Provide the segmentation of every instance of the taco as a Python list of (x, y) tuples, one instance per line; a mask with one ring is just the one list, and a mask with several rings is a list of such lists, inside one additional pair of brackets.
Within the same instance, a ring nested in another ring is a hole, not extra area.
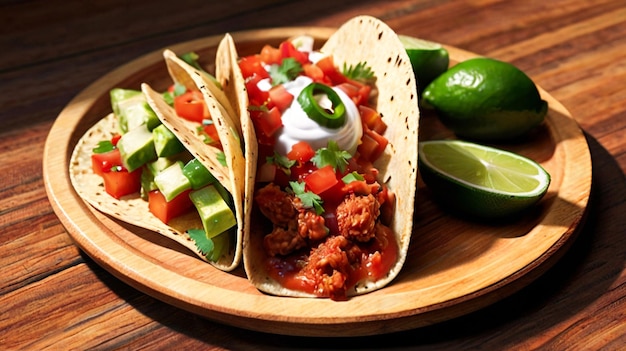
[(412, 232), (414, 200), (417, 176), (418, 109), (415, 80), (409, 58), (393, 30), (374, 17), (360, 16), (344, 23), (317, 52), (311, 38), (304, 36), (286, 40), (277, 47), (267, 45), (257, 54), (239, 57), (232, 68), (242, 76), (246, 94), (239, 94), (239, 103), (247, 105), (252, 129), (257, 140), (255, 152), (258, 160), (249, 233), (244, 239), (243, 265), (250, 281), (261, 291), (274, 295), (300, 297), (326, 297), (338, 300), (380, 289), (396, 277), (405, 261)]
[(173, 52), (166, 50), (163, 55), (174, 83), (166, 93), (157, 92), (144, 82), (140, 90), (112, 89), (111, 96), (113, 112), (101, 120), (86, 132), (75, 147), (70, 164), (71, 181), (78, 194), (96, 209), (124, 222), (159, 233), (181, 244), (218, 269), (229, 271), (237, 267), (241, 261), (243, 232), (243, 180), (245, 166), (239, 141), (240, 126), (232, 122), (235, 112), (216, 78), (177, 57)]

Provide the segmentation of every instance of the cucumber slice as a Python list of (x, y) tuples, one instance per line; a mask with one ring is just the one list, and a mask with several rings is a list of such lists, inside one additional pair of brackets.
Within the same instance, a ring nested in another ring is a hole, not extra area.
[(183, 164), (180, 160), (176, 162), (155, 175), (154, 182), (165, 198), (168, 202), (184, 191), (191, 188), (191, 184), (188, 179), (184, 176), (182, 170)]
[(184, 146), (168, 128), (162, 124), (153, 129), (152, 132), (154, 137), (155, 149), (158, 157), (167, 157), (172, 156), (181, 152), (185, 150)]
[(188, 162), (183, 168), (183, 173), (189, 180), (191, 184), (192, 189), (196, 190), (207, 185), (215, 183), (216, 179), (204, 165), (197, 159), (193, 159)]
[(201, 218), (205, 232), (208, 238), (213, 238), (233, 227), (236, 225), (236, 219), (234, 213), (224, 200), (216, 187), (212, 185), (209, 185), (200, 189), (191, 191), (189, 195), (197, 210)]
[(157, 158), (152, 134), (145, 124), (131, 130), (122, 136), (118, 142), (117, 146), (119, 149), (124, 167), (130, 172)]

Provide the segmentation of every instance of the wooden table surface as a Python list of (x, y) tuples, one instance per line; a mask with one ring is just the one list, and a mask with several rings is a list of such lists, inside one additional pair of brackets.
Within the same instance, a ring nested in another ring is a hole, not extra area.
[[(422, 349), (623, 349), (626, 345), (626, 2), (617, 0), (479, 0), (457, 1), (433, 0), (373, 1), (300, 0), (226, 1), (66, 1), (1, 1), (0, 8), (0, 268), (0, 349), (198, 349), (373, 348), (378, 347)], [(586, 135), (592, 157), (593, 184), (588, 217), (568, 252), (546, 273), (520, 291), (474, 313), (434, 325), (392, 334), (354, 338), (307, 338), (259, 333), (219, 324), (171, 306), (133, 289), (103, 269), (77, 248), (49, 204), (42, 177), (42, 154), (49, 129), (64, 106), (87, 85), (120, 65), (144, 54), (182, 41), (232, 31), (280, 26), (337, 26), (357, 14), (373, 15), (385, 21), (397, 32), (436, 41), (516, 64), (569, 110)]]

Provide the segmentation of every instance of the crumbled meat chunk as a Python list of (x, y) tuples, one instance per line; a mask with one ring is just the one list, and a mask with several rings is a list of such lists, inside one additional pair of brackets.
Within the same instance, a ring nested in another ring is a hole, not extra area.
[(376, 235), (374, 228), (378, 217), (380, 213), (380, 204), (371, 194), (366, 196), (357, 196), (351, 193), (337, 208), (336, 215), (339, 232), (341, 235), (353, 240), (362, 242), (366, 242)]
[(327, 296), (337, 300), (346, 298), (346, 288), (345, 283), (348, 277), (351, 263), (346, 251), (351, 245), (347, 238), (340, 236), (334, 236), (328, 238), (325, 242), (321, 244), (311, 252), (307, 265), (304, 269), (305, 275), (314, 281), (316, 286), (316, 293), (320, 296)]
[(292, 197), (277, 186), (273, 184), (269, 184), (263, 188), (259, 189), (255, 197), (255, 200), (260, 210), (273, 224), (285, 227), (296, 217), (297, 212), (292, 203)]
[(275, 226), (272, 232), (264, 237), (264, 245), (266, 250), (270, 256), (282, 255), (286, 255), (307, 245), (307, 244), (303, 237), (296, 231), (292, 229)]
[(303, 209), (299, 211), (298, 218), (298, 231), (300, 235), (304, 238), (308, 238), (315, 241), (320, 240), (324, 238), (328, 235), (328, 229), (325, 225), (325, 220), (322, 216), (318, 215), (315, 212), (308, 210)]

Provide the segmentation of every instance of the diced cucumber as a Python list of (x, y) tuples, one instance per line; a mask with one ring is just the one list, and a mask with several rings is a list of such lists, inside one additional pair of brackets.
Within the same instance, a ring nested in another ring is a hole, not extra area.
[(124, 134), (133, 129), (143, 124), (147, 125), (148, 129), (151, 130), (162, 123), (158, 118), (147, 102), (145, 97), (141, 91), (129, 89), (114, 88), (110, 92), (110, 96), (113, 113), (117, 116), (121, 133)]
[(176, 161), (176, 162), (155, 175), (154, 181), (157, 186), (167, 201), (170, 201), (178, 195), (186, 190), (190, 189), (191, 185), (188, 179), (183, 174), (182, 169), (184, 164), (180, 161)]
[(210, 172), (199, 160), (194, 158), (187, 163), (183, 168), (183, 173), (189, 180), (191, 184), (191, 188), (195, 190), (213, 183), (217, 181), (214, 176)]
[(132, 171), (142, 166), (148, 162), (156, 159), (156, 152), (154, 146), (153, 136), (145, 124), (131, 130), (122, 136), (118, 142), (117, 146), (119, 149), (123, 165), (128, 171)]
[(189, 195), (197, 210), (201, 218), (205, 232), (208, 238), (213, 238), (233, 227), (236, 225), (236, 219), (234, 213), (224, 200), (214, 185), (209, 185), (200, 189), (191, 191)]
[(185, 149), (183, 145), (177, 138), (165, 125), (161, 124), (153, 129), (152, 132), (154, 136), (155, 149), (158, 156), (161, 157), (168, 157), (184, 151)]

